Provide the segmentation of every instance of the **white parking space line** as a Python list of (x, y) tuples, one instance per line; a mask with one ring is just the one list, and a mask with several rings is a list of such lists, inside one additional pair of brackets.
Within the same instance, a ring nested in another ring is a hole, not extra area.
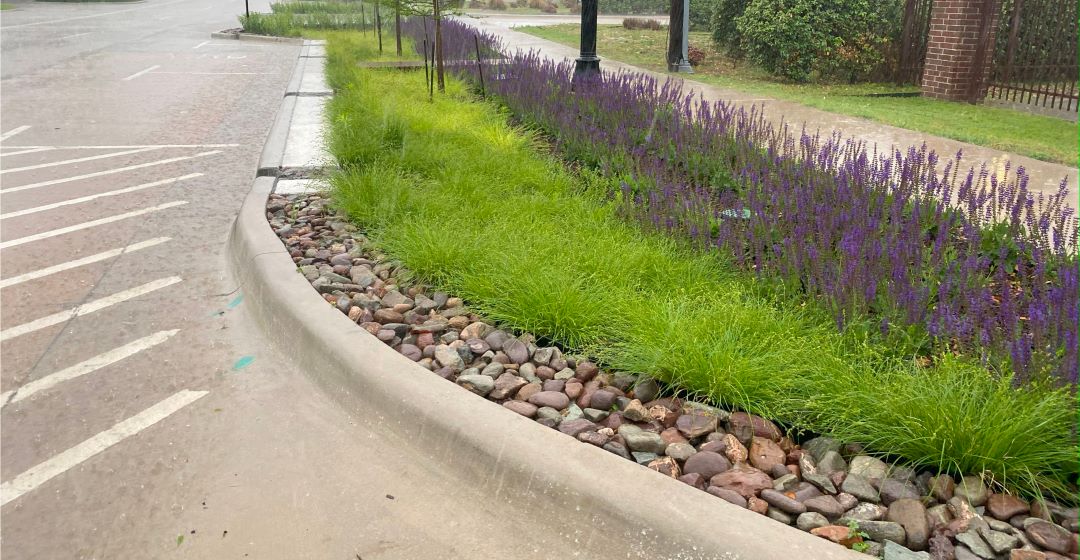
[(79, 267), (148, 248), (171, 241), (170, 237), (157, 237), (111, 250), (55, 265), (9, 278), (0, 280), (0, 289)]
[(151, 8), (157, 9), (164, 6), (181, 2), (186, 2), (190, 0), (174, 0), (170, 2), (156, 3), (149, 6), (145, 6), (116, 11), (97, 13), (89, 15), (77, 16), (66, 18), (51, 20), (33, 22), (29, 23), (5, 26), (0, 26), (0, 29), (11, 29), (43, 25), (49, 25), (58, 23), (106, 16)]
[(83, 203), (101, 198), (119, 195), (164, 185), (173, 184), (183, 180), (202, 176), (202, 173), (193, 173), (186, 175), (138, 185), (77, 198), (3, 214), (0, 214), (0, 220), (10, 218), (22, 216), (39, 212), (51, 210), (65, 206)]
[(0, 153), (0, 157), (7, 156), (12, 156), (51, 150), (55, 148), (47, 147), (40, 147), (36, 148), (32, 148), (23, 150), (16, 151), (4, 152)]
[(0, 193), (7, 193), (16, 192), (75, 181), (123, 172), (131, 170), (166, 164), (222, 153), (221, 149), (203, 152), (189, 156), (184, 156), (171, 158), (113, 169), (65, 178), (46, 181), (15, 187), (4, 189), (0, 189)]
[(0, 134), (0, 141), (6, 140), (32, 127), (28, 125), (23, 125), (10, 130), (7, 132)]
[(164, 342), (180, 330), (168, 330), (158, 332), (134, 341), (69, 367), (28, 383), (16, 389), (0, 394), (0, 406), (4, 406), (21, 401), (39, 392), (47, 390), (63, 382), (77, 378), (122, 360)]
[(159, 65), (153, 65), (145, 69), (135, 73), (122, 79), (122, 81), (130, 81), (151, 72), (156, 69), (162, 67)]
[(158, 144), (136, 145), (72, 145), (66, 146), (62, 145), (46, 146), (14, 146), (10, 145), (1, 147), (5, 149), (32, 149), (55, 150), (78, 149), (119, 149), (142, 148), (214, 148), (237, 147), (242, 144), (231, 143), (233, 144)]
[(0, 342), (59, 324), (83, 315), (89, 314), (146, 294), (182, 281), (180, 277), (175, 276), (157, 280), (95, 300), (80, 305), (33, 321), (5, 329), (0, 330)]
[(147, 147), (103, 154), (53, 162), (44, 163), (30, 166), (0, 170), (0, 174), (18, 172), (78, 163), (89, 161), (145, 152), (153, 150), (160, 149), (155, 147)]
[(211, 42), (210, 40), (206, 40), (193, 47), (193, 50), (196, 50), (206, 45)]
[(206, 395), (208, 391), (182, 390), (150, 407), (79, 444), (35, 466), (11, 480), (0, 485), (0, 506), (6, 505), (13, 500), (39, 487), (46, 482), (104, 451), (127, 438), (137, 434)]
[(44, 232), (37, 234), (11, 240), (0, 242), (0, 250), (74, 232), (147, 214), (187, 204), (187, 201), (174, 201), (171, 202), (112, 216)]

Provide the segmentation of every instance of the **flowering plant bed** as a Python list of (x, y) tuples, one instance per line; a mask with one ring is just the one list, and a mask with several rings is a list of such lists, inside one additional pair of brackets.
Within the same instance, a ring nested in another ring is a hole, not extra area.
[[(780, 446), (783, 468), (797, 479), (792, 487), (771, 488), (780, 493), (811, 487), (840, 501), (846, 475), (836, 475), (834, 494), (812, 482), (814, 471), (832, 473), (826, 453), (808, 454), (818, 463), (800, 465), (797, 442), (817, 433), (866, 448), (866, 459), (836, 451), (836, 458), (874, 466), (870, 452), (908, 466), (888, 488), (913, 488), (918, 502), (935, 473), (943, 481), (966, 475), (965, 487), (1030, 498), (1052, 494), (1067, 502), (1075, 493), (1076, 460), (1075, 403), (1070, 388), (1054, 388), (1036, 376), (1019, 385), (1007, 371), (991, 371), (978, 357), (932, 350), (919, 359), (906, 358), (878, 329), (835, 328), (833, 309), (777, 288), (769, 275), (748, 273), (725, 251), (701, 251), (702, 242), (629, 222), (628, 199), (619, 197), (639, 162), (628, 161), (620, 174), (610, 161), (567, 167), (563, 150), (550, 157), (550, 145), (562, 146), (557, 133), (511, 127), (505, 106), (479, 102), (465, 83), (450, 78), (447, 94), (430, 97), (422, 74), (358, 68), (356, 54), (364, 50), (357, 35), (330, 35), (328, 79), (337, 93), (330, 104), (330, 147), (342, 170), (332, 178), (334, 206), (364, 229), (363, 244), (356, 243), (355, 226), (327, 212), (325, 201), (274, 199), (271, 222), (326, 299), (397, 350), (471, 390), (490, 395), (500, 382), (522, 388), (533, 383), (566, 397), (538, 405), (510, 390), (498, 401), (523, 401), (551, 426), (584, 419), (600, 446), (614, 441), (628, 446), (622, 425), (599, 427), (617, 412), (641, 430), (660, 436), (689, 411), (679, 402), (643, 398), (627, 384), (634, 373), (659, 381), (669, 394), (695, 397), (717, 421), (716, 440), (736, 431), (725, 409), (768, 420), (779, 432), (757, 435)], [(569, 359), (547, 379), (529, 368), (551, 367), (547, 352), (594, 357), (610, 373), (603, 377), (581, 376)], [(586, 417), (585, 386), (599, 379), (594, 391), (613, 386), (625, 400)], [(945, 540), (969, 530), (984, 541), (1013, 533), (1001, 525), (960, 522), (941, 532)], [(666, 442), (654, 466), (686, 475), (689, 449)], [(855, 547), (861, 539), (890, 540), (860, 524), (842, 536), (836, 528), (823, 531)], [(516, 356), (476, 333), (498, 326), (523, 338), (511, 343)], [(727, 221), (754, 221), (754, 207), (729, 206), (718, 214)], [(848, 490), (881, 493), (885, 477), (868, 477), (869, 490), (853, 477)], [(778, 481), (772, 481), (742, 498), (781, 501), (766, 489)], [(499, 80), (524, 80), (524, 69), (505, 66)], [(699, 454), (710, 436), (703, 434), (682, 441)], [(425, 286), (435, 286), (462, 299), (442, 302)], [(919, 201), (966, 220), (924, 193)], [(754, 161), (762, 151), (747, 143), (742, 161)], [(949, 514), (974, 520), (959, 503)], [(982, 234), (960, 228), (953, 235)], [(949, 525), (928, 521), (928, 530)], [(935, 500), (948, 510), (948, 497)]]
[[(716, 248), (778, 290), (821, 302), (841, 329), (878, 330), (899, 356), (917, 355), (929, 360), (940, 354), (959, 352), (981, 359), (986, 367), (1019, 383), (1031, 380), (1075, 387), (1078, 372), (1077, 329), (1080, 287), (1077, 283), (1077, 220), (1063, 179), (1058, 194), (1046, 200), (1030, 196), (1023, 168), (991, 174), (986, 167), (963, 170), (960, 157), (944, 162), (924, 148), (878, 154), (851, 140), (774, 129), (753, 109), (696, 100), (676, 85), (636, 73), (605, 74), (601, 80), (571, 84), (572, 64), (552, 62), (531, 53), (515, 53), (485, 72), (514, 77), (485, 84), (487, 93), (496, 95), (517, 119), (546, 133), (564, 158), (587, 165), (622, 183), (616, 194), (624, 214), (653, 229), (685, 238), (699, 247)], [(443, 26), (447, 52), (465, 57), (476, 41), (495, 51), (501, 47), (496, 39), (455, 21)], [(411, 19), (405, 29), (418, 41), (427, 31), (422, 19)], [(454, 69), (464, 79), (477, 82), (479, 68), (475, 65)]]
[(1044, 491), (1070, 497), (1076, 476), (1075, 400), (1068, 388), (1054, 389), (1036, 381), (1014, 388), (1013, 377), (991, 373), (975, 359), (940, 352), (930, 363), (905, 357), (873, 330), (836, 330), (823, 307), (763, 288), (761, 278), (739, 271), (722, 252), (703, 253), (669, 235), (644, 231), (625, 220), (624, 202), (610, 199), (619, 182), (585, 166), (574, 171), (544, 154), (544, 141), (536, 134), (510, 127), (504, 109), (476, 101), (462, 83), (451, 79), (447, 95), (428, 99), (421, 74), (357, 69), (354, 53), (364, 49), (355, 36), (341, 35), (329, 42), (328, 79), (338, 93), (331, 103), (331, 149), (343, 170), (333, 181), (339, 207), (364, 226), (386, 250), (426, 281), (461, 296), (486, 317), (594, 357), (616, 371), (646, 374), (718, 404), (772, 418), (795, 430), (807, 430), (865, 444), (871, 449), (954, 474), (984, 474), (995, 483), (1036, 495)]

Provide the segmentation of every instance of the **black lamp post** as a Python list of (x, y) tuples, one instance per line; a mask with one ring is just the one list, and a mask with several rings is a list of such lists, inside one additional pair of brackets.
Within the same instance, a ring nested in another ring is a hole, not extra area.
[(573, 77), (575, 81), (580, 77), (591, 74), (599, 74), (600, 70), (599, 64), (600, 59), (596, 54), (597, 30), (598, 0), (582, 0), (580, 43), (580, 53), (576, 61)]

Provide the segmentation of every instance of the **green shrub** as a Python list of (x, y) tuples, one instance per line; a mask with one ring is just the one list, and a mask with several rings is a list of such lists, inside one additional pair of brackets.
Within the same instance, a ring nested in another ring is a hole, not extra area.
[(900, 23), (899, 0), (751, 0), (744, 11), (736, 20), (737, 29), (749, 57), (771, 73), (799, 82), (806, 82), (815, 73), (824, 77), (840, 77), (852, 82), (876, 72), (886, 62), (885, 54), (890, 47)]
[(740, 59), (745, 55), (741, 34), (738, 29), (736, 22), (745, 10), (751, 0), (718, 0), (714, 3), (710, 24), (713, 42), (730, 57)]
[(719, 0), (695, 0), (690, 2), (689, 23), (691, 31), (706, 31), (710, 29), (712, 16)]

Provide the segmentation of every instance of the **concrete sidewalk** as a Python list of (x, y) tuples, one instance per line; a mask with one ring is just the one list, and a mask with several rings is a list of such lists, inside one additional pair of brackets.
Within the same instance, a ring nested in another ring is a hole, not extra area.
[[(951, 158), (962, 149), (966, 168), (986, 161), (993, 170), (1001, 170), (1007, 161), (1014, 167), (1023, 166), (1032, 177), (1028, 187), (1035, 193), (1055, 194), (1062, 179), (1066, 177), (1074, 203), (1077, 190), (1078, 168), (1033, 159), (1029, 157), (874, 122), (866, 119), (823, 111), (792, 102), (714, 86), (684, 78), (684, 88), (698, 92), (708, 100), (720, 100), (740, 104), (755, 104), (764, 106), (766, 118), (777, 124), (782, 120), (793, 125), (796, 132), (804, 123), (808, 130), (816, 130), (826, 134), (837, 130), (845, 136), (864, 140), (869, 146), (905, 148), (925, 144), (943, 157)], [(498, 37), (511, 49), (534, 50), (551, 59), (576, 58), (579, 52), (575, 49), (512, 29), (524, 25), (544, 25), (545, 17), (536, 22), (529, 22), (526, 16), (508, 15), (477, 18), (465, 17), (460, 20)], [(606, 70), (623, 70), (640, 72), (664, 79), (673, 75), (651, 71), (605, 58), (600, 65)]]

